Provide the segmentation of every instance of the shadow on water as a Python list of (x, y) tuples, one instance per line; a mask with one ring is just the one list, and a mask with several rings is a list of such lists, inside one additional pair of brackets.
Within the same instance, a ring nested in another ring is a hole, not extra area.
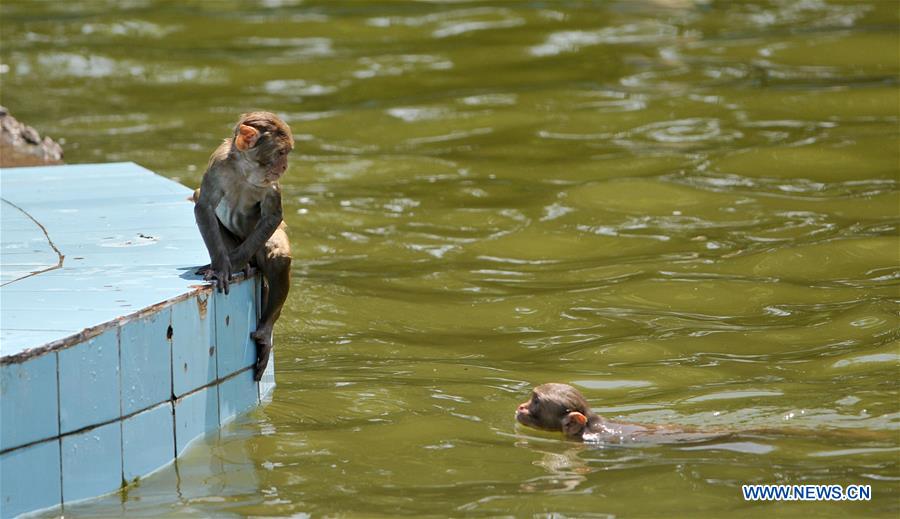
[[(22, 119), (64, 142), (67, 162), (131, 160), (195, 188), (210, 154), (243, 110), (270, 109), (291, 123), (298, 144), (284, 185), (285, 209), (295, 256), (291, 298), (276, 330), (278, 383), (272, 402), (199, 443), (177, 462), (115, 496), (66, 507), (66, 516), (352, 515), (595, 516), (896, 516), (900, 505), (900, 400), (897, 393), (900, 192), (898, 188), (898, 13), (895, 2), (880, 1), (684, 0), (529, 2), (138, 1), (2, 2), (0, 66), (4, 103)], [(743, 431), (804, 429), (805, 434), (750, 434), (690, 445), (587, 446), (517, 428), (512, 412), (533, 385), (551, 380), (578, 385), (597, 412), (623, 420)], [(748, 503), (739, 494), (744, 483), (872, 484), (873, 499), (866, 502)]]

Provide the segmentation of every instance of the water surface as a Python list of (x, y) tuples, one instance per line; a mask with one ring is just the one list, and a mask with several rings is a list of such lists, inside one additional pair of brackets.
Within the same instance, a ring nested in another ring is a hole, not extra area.
[[(209, 156), (243, 110), (266, 109), (281, 113), (294, 128), (297, 144), (283, 190), (295, 257), (292, 295), (276, 330), (277, 386), (272, 402), (199, 444), (177, 463), (117, 495), (65, 508), (66, 516), (377, 516), (753, 516), (896, 517), (900, 508), (900, 341), (898, 139), (898, 7), (894, 1), (563, 1), (557, 2), (113, 1), (5, 2), (0, 5), (2, 102), (19, 118), (64, 141), (68, 163), (130, 160), (195, 187)], [(515, 426), (512, 412), (534, 384), (553, 381), (575, 384), (599, 412), (619, 419), (740, 430), (775, 429), (689, 445), (587, 447)], [(741, 483), (872, 484), (873, 501), (865, 503), (744, 503), (739, 492)]]

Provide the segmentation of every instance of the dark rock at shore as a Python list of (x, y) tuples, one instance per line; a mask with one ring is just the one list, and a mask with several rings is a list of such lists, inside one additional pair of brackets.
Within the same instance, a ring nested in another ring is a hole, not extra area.
[(11, 115), (5, 107), (0, 106), (0, 167), (31, 166), (37, 165), (62, 164), (63, 151), (60, 145), (47, 136), (41, 138), (40, 134), (33, 128), (20, 122)]

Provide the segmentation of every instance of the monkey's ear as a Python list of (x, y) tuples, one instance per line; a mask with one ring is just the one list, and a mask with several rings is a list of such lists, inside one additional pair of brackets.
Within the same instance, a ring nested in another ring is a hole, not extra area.
[(239, 127), (239, 131), (235, 141), (235, 146), (241, 151), (245, 151), (253, 147), (256, 143), (259, 137), (260, 133), (257, 129), (245, 124), (241, 124)]
[(562, 430), (565, 435), (575, 437), (580, 436), (587, 422), (587, 418), (581, 412), (574, 411), (567, 414), (562, 420)]

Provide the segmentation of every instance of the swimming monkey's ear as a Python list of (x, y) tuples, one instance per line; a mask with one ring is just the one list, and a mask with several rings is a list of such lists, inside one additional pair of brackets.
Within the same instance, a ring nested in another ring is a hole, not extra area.
[(562, 430), (565, 435), (571, 437), (581, 437), (587, 424), (587, 419), (585, 415), (576, 411), (574, 411), (567, 414), (562, 420)]

